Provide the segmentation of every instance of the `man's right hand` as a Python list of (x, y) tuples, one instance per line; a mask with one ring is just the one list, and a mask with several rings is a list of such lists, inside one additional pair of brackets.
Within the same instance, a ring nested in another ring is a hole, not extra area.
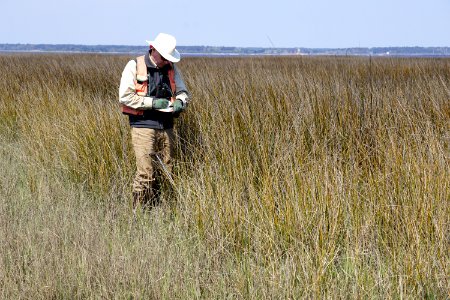
[(152, 108), (155, 109), (163, 109), (168, 108), (169, 104), (169, 100), (161, 98), (155, 98), (157, 99), (153, 99), (152, 104)]

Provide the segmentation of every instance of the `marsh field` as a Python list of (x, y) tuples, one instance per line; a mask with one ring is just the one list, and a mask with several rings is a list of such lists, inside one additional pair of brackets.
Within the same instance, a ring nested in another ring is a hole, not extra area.
[(176, 162), (172, 178), (166, 178), (162, 190), (162, 205), (133, 217), (131, 209), (131, 184), (135, 168), (127, 118), (119, 112), (118, 87), (122, 70), (131, 56), (32, 54), (3, 54), (0, 61), (0, 299), (329, 299), (447, 299), (450, 289), (450, 58), (297, 57), (185, 58), (178, 64), (192, 96), (191, 106), (177, 121)]

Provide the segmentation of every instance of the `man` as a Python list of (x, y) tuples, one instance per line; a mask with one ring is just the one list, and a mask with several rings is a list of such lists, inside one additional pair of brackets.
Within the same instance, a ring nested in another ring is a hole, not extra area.
[(133, 184), (133, 209), (142, 206), (151, 206), (155, 204), (156, 191), (155, 186), (155, 172), (157, 167), (170, 174), (172, 166), (174, 139), (173, 127), (175, 118), (186, 109), (189, 99), (189, 94), (183, 81), (179, 69), (173, 64), (180, 61), (180, 53), (175, 49), (176, 40), (173, 36), (163, 33), (159, 33), (154, 41), (147, 41), (150, 47), (148, 53), (128, 62), (122, 74), (119, 90), (119, 100), (122, 106), (122, 112), (128, 115), (131, 128), (132, 145), (135, 153), (137, 170)]

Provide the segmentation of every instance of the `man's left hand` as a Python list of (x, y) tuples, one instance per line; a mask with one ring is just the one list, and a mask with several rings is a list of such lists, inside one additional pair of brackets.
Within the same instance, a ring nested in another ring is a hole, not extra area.
[(184, 106), (182, 100), (178, 99), (176, 100), (175, 101), (173, 105), (173, 112), (176, 113), (182, 112), (184, 110)]

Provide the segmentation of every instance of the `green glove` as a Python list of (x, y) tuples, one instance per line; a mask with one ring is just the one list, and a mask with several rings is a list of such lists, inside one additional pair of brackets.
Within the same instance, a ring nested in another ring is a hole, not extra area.
[(169, 105), (169, 100), (161, 98), (155, 98), (157, 99), (153, 99), (152, 104), (152, 108), (155, 109), (164, 109), (168, 107)]
[(182, 101), (179, 99), (178, 99), (174, 102), (173, 107), (173, 111), (174, 113), (178, 113), (184, 110), (184, 106)]

